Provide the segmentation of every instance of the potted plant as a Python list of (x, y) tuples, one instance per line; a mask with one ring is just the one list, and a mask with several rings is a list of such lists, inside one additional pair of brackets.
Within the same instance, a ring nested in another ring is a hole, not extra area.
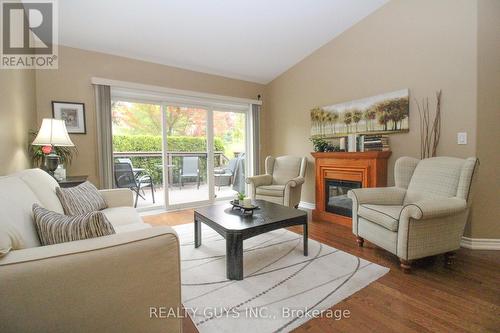
[(240, 192), (239, 191), (236, 195), (236, 197), (234, 201), (235, 204), (241, 204), (239, 203), (243, 204), (243, 202), (246, 197), (244, 193)]

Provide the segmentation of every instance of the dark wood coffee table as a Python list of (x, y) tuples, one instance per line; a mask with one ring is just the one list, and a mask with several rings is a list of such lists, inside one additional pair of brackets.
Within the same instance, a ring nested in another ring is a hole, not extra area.
[(228, 279), (235, 280), (243, 280), (243, 240), (274, 230), (296, 225), (303, 225), (303, 248), (304, 256), (308, 256), (308, 233), (307, 216), (306, 212), (296, 209), (261, 200), (257, 200), (253, 203), (257, 205), (261, 208), (254, 211), (253, 215), (243, 215), (237, 210), (233, 210), (231, 204), (217, 204), (195, 209), (194, 213), (195, 239), (195, 249), (201, 245), (201, 223), (206, 224), (226, 239), (226, 274)]

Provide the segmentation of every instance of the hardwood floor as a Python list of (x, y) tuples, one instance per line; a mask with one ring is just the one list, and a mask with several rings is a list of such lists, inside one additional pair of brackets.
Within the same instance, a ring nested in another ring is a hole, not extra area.
[[(350, 311), (350, 318), (339, 320), (324, 318), (313, 319), (298, 328), (294, 332), (388, 332), (500, 332), (500, 251), (458, 250), (452, 266), (446, 266), (444, 255), (422, 259), (415, 262), (411, 274), (404, 274), (399, 267), (399, 260), (388, 252), (366, 241), (363, 248), (358, 247), (354, 236), (349, 228), (331, 223), (309, 221), (309, 237), (333, 247), (390, 268), (390, 272), (370, 285), (331, 308)], [(171, 225), (192, 223), (193, 210), (186, 210), (153, 216), (144, 217), (145, 222), (155, 225)], [(190, 319), (186, 318), (183, 323), (184, 333), (198, 332)], [(301, 227), (293, 227), (289, 229), (301, 234)]]

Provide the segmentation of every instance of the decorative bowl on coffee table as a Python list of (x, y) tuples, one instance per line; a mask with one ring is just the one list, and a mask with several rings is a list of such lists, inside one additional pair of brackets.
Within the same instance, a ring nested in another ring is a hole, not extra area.
[(244, 214), (252, 215), (254, 210), (257, 209), (259, 209), (259, 206), (253, 204), (250, 206), (245, 206), (241, 204), (238, 201), (234, 200), (233, 200), (229, 203), (233, 206), (232, 209), (237, 209), (239, 210)]

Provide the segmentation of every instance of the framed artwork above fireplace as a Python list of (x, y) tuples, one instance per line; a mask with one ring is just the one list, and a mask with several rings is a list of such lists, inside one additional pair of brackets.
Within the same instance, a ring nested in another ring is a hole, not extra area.
[(409, 131), (409, 89), (402, 89), (396, 91), (342, 103), (318, 107), (310, 110), (311, 124), (311, 138), (336, 138), (346, 136), (350, 134), (362, 134), (366, 135), (387, 134)]

